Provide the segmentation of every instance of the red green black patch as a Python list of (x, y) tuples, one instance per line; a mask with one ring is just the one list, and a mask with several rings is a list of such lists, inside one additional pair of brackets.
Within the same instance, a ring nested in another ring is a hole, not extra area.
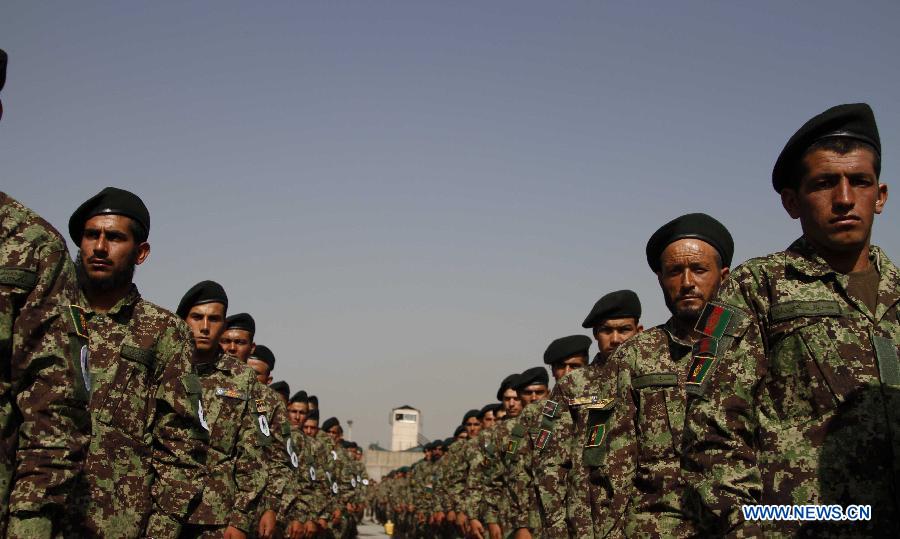
[(88, 338), (87, 329), (87, 321), (85, 311), (82, 307), (72, 304), (74, 305), (70, 305), (70, 312), (75, 328), (76, 334), (86, 339)]
[(539, 433), (535, 442), (535, 446), (539, 449), (543, 449), (546, 445), (549, 440), (551, 435), (550, 431), (545, 429), (541, 429)]
[(605, 437), (605, 424), (599, 424), (591, 427), (588, 432), (587, 438), (585, 442), (585, 447), (595, 447), (601, 445)]
[(695, 355), (694, 357), (688, 374), (687, 383), (696, 384), (701, 384), (704, 378), (711, 368), (715, 361), (715, 356), (703, 356)]
[(543, 415), (551, 419), (555, 417), (558, 407), (558, 403), (551, 400), (547, 400), (544, 405), (542, 412)]
[(727, 328), (732, 316), (732, 312), (728, 309), (724, 307), (710, 303), (706, 306), (696, 327), (699, 332), (715, 339), (721, 338)]

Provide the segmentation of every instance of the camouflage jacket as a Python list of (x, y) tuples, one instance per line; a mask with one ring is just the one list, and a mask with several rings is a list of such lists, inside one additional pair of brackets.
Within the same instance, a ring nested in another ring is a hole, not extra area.
[(295, 478), (297, 468), (293, 466), (288, 444), (290, 437), (290, 426), (285, 405), (279, 394), (257, 381), (255, 388), (256, 417), (257, 427), (256, 432), (262, 451), (266, 479), (261, 506), (258, 512), (260, 514), (268, 510), (274, 511), (279, 522), (283, 524), (287, 509), (286, 505), (294, 498), (292, 492), (296, 484)]
[(189, 512), (189, 506), (202, 490), (208, 430), (200, 420), (200, 386), (191, 364), (193, 341), (186, 324), (170, 312), (141, 298), (133, 284), (131, 291), (106, 313), (94, 311), (80, 291), (77, 304), (70, 309), (78, 327), (88, 335), (92, 435), (83, 477), (87, 489), (80, 494), (80, 507), (86, 511), (85, 524), (92, 533), (108, 536), (127, 537), (176, 535)]
[(684, 450), (689, 463), (701, 473), (701, 481), (688, 493), (721, 520), (722, 527), (742, 525), (741, 504), (871, 504), (872, 520), (864, 522), (770, 522), (761, 524), (765, 534), (826, 536), (831, 535), (900, 536), (900, 489), (900, 364), (897, 351), (900, 344), (900, 272), (880, 249), (872, 247), (869, 255), (880, 276), (876, 313), (871, 313), (864, 303), (847, 294), (848, 276), (834, 272), (803, 238), (784, 251), (749, 261), (734, 270), (715, 299), (707, 308), (697, 327), (709, 339), (695, 351), (685, 388), (697, 397), (688, 410)]
[(681, 495), (686, 485), (681, 468), (681, 446), (687, 396), (684, 386), (691, 358), (692, 344), (675, 336), (674, 319), (636, 335), (618, 348), (612, 358), (618, 369), (617, 397), (621, 412), (615, 415), (615, 422), (609, 425), (608, 436), (617, 442), (606, 457), (605, 465), (611, 474), (610, 481), (613, 486), (623, 490), (615, 499), (628, 507), (612, 506), (615, 512), (625, 511), (625, 533), (629, 536), (648, 536), (687, 537), (695, 533), (692, 521), (682, 508)]
[(316, 439), (304, 435), (300, 428), (291, 428), (291, 452), (296, 456), (291, 458), (292, 465), (296, 460), (295, 487), (292, 493), (293, 499), (286, 504), (287, 521), (307, 522), (326, 517), (325, 513), (328, 505), (331, 492), (324, 478), (324, 472), (320, 460), (323, 455), (319, 455), (321, 449)]
[[(545, 469), (546, 473), (554, 477), (542, 479), (542, 483), (550, 481), (550, 489), (559, 489), (559, 484), (565, 483), (566, 522), (570, 536), (581, 538), (617, 536), (622, 532), (622, 515), (612, 513), (613, 490), (605, 463), (605, 456), (611, 445), (610, 438), (606, 435), (616, 404), (616, 367), (610, 357), (606, 362), (595, 361), (587, 367), (573, 371), (565, 376), (556, 384), (549, 398), (559, 404), (560, 420), (556, 427), (560, 432), (557, 438), (559, 445), (566, 445), (563, 440), (568, 439), (568, 447), (560, 450), (568, 454), (571, 464), (566, 466), (564, 459), (559, 466)], [(559, 503), (559, 495), (553, 494), (546, 486), (542, 496), (550, 494), (552, 503)], [(553, 522), (554, 533), (558, 533), (561, 525), (557, 522)], [(618, 439), (612, 445), (619, 445)]]
[[(53, 524), (57, 525), (67, 503), (67, 497), (83, 463), (90, 427), (87, 405), (88, 397), (80, 367), (81, 350), (87, 343), (86, 337), (77, 334), (68, 308), (75, 298), (74, 270), (61, 237), (47, 222), (0, 191), (0, 536), (6, 536), (7, 513), (12, 513), (9, 536), (49, 537)], [(28, 522), (20, 522), (18, 517), (28, 517)]]
[(214, 363), (196, 365), (200, 383), (205, 421), (211, 430), (207, 459), (207, 476), (199, 503), (192, 512), (188, 521), (193, 524), (233, 526), (246, 532), (254, 528), (256, 510), (265, 482), (262, 457), (258, 434), (257, 412), (254, 400), (254, 392), (258, 384), (255, 373), (238, 359), (226, 354), (220, 354)]

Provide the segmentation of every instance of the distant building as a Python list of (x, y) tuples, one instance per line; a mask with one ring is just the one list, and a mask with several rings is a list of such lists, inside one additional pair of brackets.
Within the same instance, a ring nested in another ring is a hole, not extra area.
[(376, 444), (371, 444), (364, 453), (364, 461), (369, 477), (377, 481), (381, 481), (384, 476), (392, 470), (405, 466), (410, 466), (423, 458), (423, 452), (421, 447), (419, 446), (402, 451), (388, 451), (380, 447)]
[(395, 408), (391, 411), (390, 422), (392, 426), (391, 451), (404, 451), (419, 445), (419, 435), (421, 427), (421, 412), (418, 410), (408, 405)]

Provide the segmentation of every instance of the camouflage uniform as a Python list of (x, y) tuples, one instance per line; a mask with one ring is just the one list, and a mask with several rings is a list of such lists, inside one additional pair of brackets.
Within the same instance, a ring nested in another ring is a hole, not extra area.
[(246, 532), (255, 528), (256, 508), (265, 483), (262, 467), (262, 456), (257, 433), (258, 423), (254, 396), (259, 386), (255, 373), (235, 357), (221, 353), (213, 363), (196, 365), (201, 388), (205, 419), (210, 428), (210, 440), (207, 458), (207, 475), (199, 503), (193, 509), (188, 521), (196, 531), (220, 535), (225, 527), (232, 526)]
[[(262, 450), (266, 480), (261, 504), (257, 512), (256, 523), (267, 510), (275, 511), (279, 523), (285, 524), (284, 519), (288, 508), (284, 505), (292, 500), (291, 490), (296, 481), (292, 481), (296, 476), (296, 468), (288, 451), (288, 441), (290, 437), (290, 426), (285, 405), (278, 393), (257, 381), (255, 391), (256, 419), (257, 425), (256, 434)], [(257, 528), (255, 525), (251, 531), (254, 536)]]
[(330, 487), (325, 480), (322, 449), (315, 438), (306, 436), (299, 428), (292, 428), (293, 449), (296, 453), (298, 458), (297, 481), (295, 499), (287, 503), (287, 521), (295, 520), (302, 523), (317, 520), (321, 518), (328, 519), (327, 511), (331, 495)]
[[(604, 363), (596, 360), (587, 367), (570, 372), (556, 384), (549, 398), (559, 404), (557, 428), (559, 444), (565, 446), (568, 438), (568, 447), (564, 447), (560, 465), (543, 468), (549, 477), (542, 479), (541, 484), (549, 482), (550, 487), (542, 487), (542, 496), (553, 496), (547, 503), (547, 512), (551, 514), (553, 505), (560, 503), (559, 485), (565, 483), (566, 519), (570, 536), (581, 538), (615, 536), (621, 534), (621, 514), (613, 515), (611, 508), (613, 501), (613, 490), (605, 464), (604, 458), (611, 445), (620, 443), (603, 435), (612, 419), (615, 407), (616, 381), (615, 364), (608, 359)], [(569, 466), (564, 461), (566, 452), (571, 462)], [(554, 522), (554, 530), (559, 530), (559, 522)]]
[(629, 536), (646, 536), (687, 537), (695, 532), (692, 521), (682, 508), (681, 495), (686, 485), (681, 468), (681, 447), (686, 401), (684, 386), (691, 357), (692, 343), (675, 337), (675, 319), (669, 319), (666, 323), (638, 334), (619, 347), (611, 358), (619, 371), (617, 402), (621, 405), (613, 423), (609, 424), (608, 436), (616, 442), (604, 459), (613, 488), (620, 490), (614, 498), (620, 503), (612, 507), (615, 512), (625, 511), (625, 533)]
[(132, 284), (131, 291), (106, 313), (94, 311), (79, 290), (77, 303), (71, 307), (73, 317), (88, 335), (92, 433), (79, 499), (79, 508), (85, 512), (85, 529), (75, 533), (80, 536), (95, 534), (108, 537), (176, 536), (188, 514), (190, 502), (202, 491), (208, 430), (201, 414), (200, 385), (192, 369), (193, 340), (185, 323), (173, 314), (141, 298), (136, 287)]
[[(872, 509), (871, 522), (765, 522), (759, 525), (765, 535), (851, 536), (900, 537), (898, 494), (900, 470), (900, 367), (897, 348), (900, 343), (900, 272), (879, 248), (872, 246), (869, 255), (880, 276), (875, 313), (847, 292), (848, 276), (834, 272), (804, 239), (797, 240), (785, 251), (749, 261), (734, 270), (696, 327), (711, 340), (695, 353), (686, 388), (698, 397), (689, 408), (685, 436), (685, 454), (702, 473), (702, 480), (692, 492), (725, 521), (723, 527), (742, 524), (740, 504), (870, 504)], [(747, 522), (742, 533), (755, 533)]]
[(77, 334), (68, 307), (73, 302), (75, 285), (73, 268), (61, 236), (47, 222), (0, 191), (0, 536), (6, 536), (7, 519), (11, 520), (8, 536), (49, 537), (54, 524), (58, 524), (74, 480), (81, 469), (90, 428), (87, 406), (88, 395), (83, 380), (80, 363), (81, 347), (87, 344), (86, 338)]
[(548, 401), (556, 404), (552, 417), (545, 416), (551, 423), (542, 448), (534, 453), (535, 486), (537, 493), (541, 519), (542, 537), (551, 538), (569, 538), (569, 532), (566, 518), (567, 498), (567, 480), (572, 467), (572, 451), (573, 421), (564, 404), (549, 397)]

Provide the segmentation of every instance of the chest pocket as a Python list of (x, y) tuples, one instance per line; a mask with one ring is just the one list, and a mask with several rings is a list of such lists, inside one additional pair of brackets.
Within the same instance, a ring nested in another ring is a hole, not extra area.
[(584, 418), (586, 427), (582, 453), (583, 464), (588, 467), (595, 468), (602, 466), (609, 446), (609, 438), (608, 433), (612, 416), (616, 406), (616, 400), (611, 398), (579, 407), (579, 412)]
[(223, 387), (216, 387), (213, 399), (206, 399), (216, 408), (207, 410), (209, 425), (212, 431), (210, 437), (211, 445), (219, 445), (225, 454), (231, 454), (235, 445), (237, 444), (241, 422), (249, 396), (246, 393), (233, 388)]
[(145, 436), (150, 420), (148, 412), (153, 398), (151, 381), (156, 360), (154, 350), (129, 345), (126, 340), (120, 347), (120, 361), (116, 362), (104, 403), (101, 405), (98, 416), (99, 420), (115, 428), (135, 440), (140, 440)]
[(670, 459), (678, 454), (684, 419), (684, 394), (679, 386), (678, 375), (674, 373), (652, 373), (636, 377), (632, 381), (633, 394), (637, 405), (637, 415), (636, 422), (639, 457), (642, 462)]
[(801, 422), (818, 417), (834, 409), (852, 387), (842, 382), (846, 366), (836, 346), (836, 328), (844, 312), (837, 301), (792, 301), (773, 305), (770, 315), (769, 339), (768, 343), (769, 368), (764, 383), (763, 406), (771, 409), (771, 413), (780, 420), (789, 423)]

